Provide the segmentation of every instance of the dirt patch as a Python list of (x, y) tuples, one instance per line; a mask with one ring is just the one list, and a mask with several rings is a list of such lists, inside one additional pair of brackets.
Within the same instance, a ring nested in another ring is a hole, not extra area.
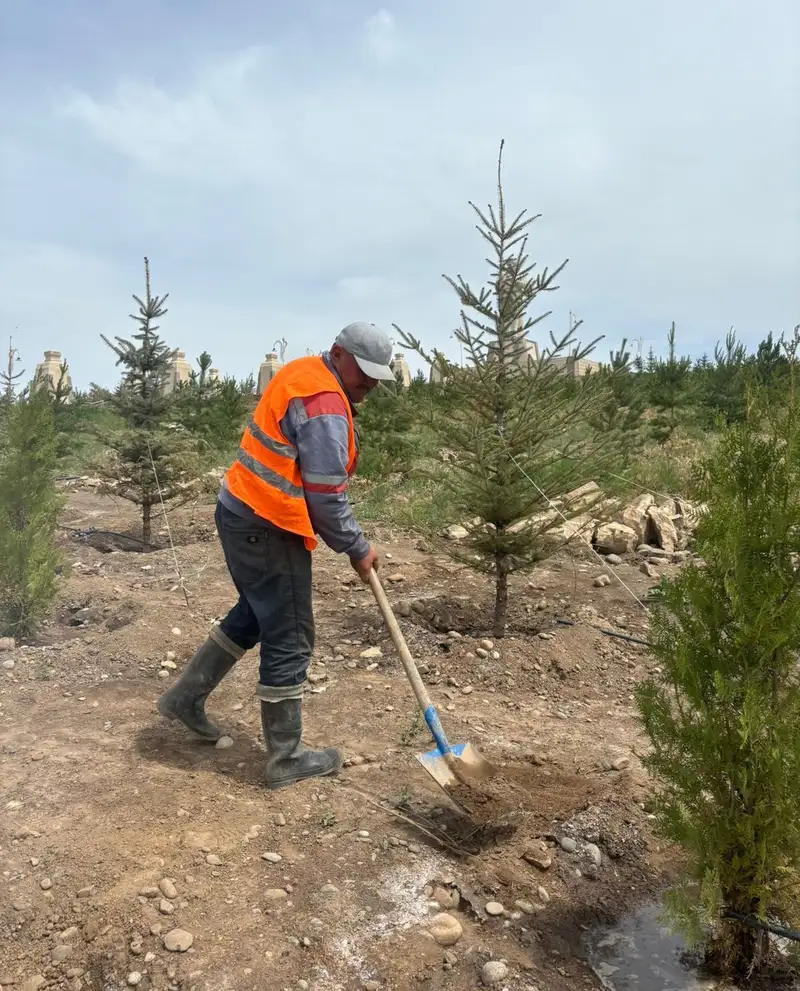
[(478, 835), (494, 838), (510, 836), (523, 827), (523, 834), (528, 835), (537, 822), (551, 819), (565, 810), (572, 811), (576, 806), (576, 794), (583, 803), (588, 797), (586, 779), (572, 775), (555, 774), (527, 763), (502, 761), (488, 776), (465, 774), (463, 780), (446, 789), (447, 795), (460, 810), (467, 821), (479, 830)]
[[(644, 804), (648, 787), (634, 752), (641, 744), (631, 694), (652, 663), (641, 647), (609, 641), (588, 625), (596, 620), (634, 633), (644, 626), (639, 608), (621, 588), (594, 588), (596, 565), (569, 557), (512, 584), (516, 633), (487, 647), (471, 604), (490, 601), (488, 583), (435, 553), (418, 551), (415, 538), (386, 531), (378, 545), (393, 605), (424, 598), (449, 604), (436, 622), (405, 616), (400, 621), (451, 740), (472, 743), (497, 767), (512, 798), (507, 828), (476, 829), (429, 779), (413, 757), (431, 746), (374, 601), (341, 559), (325, 550), (315, 554), (316, 651), (305, 709), (307, 743), (340, 746), (347, 761), (341, 776), (277, 792), (263, 789), (264, 754), (255, 689), (258, 659), (248, 654), (211, 697), (207, 708), (233, 742), (224, 750), (193, 740), (181, 727), (158, 720), (154, 703), (235, 597), (213, 531), (213, 504), (185, 507), (170, 516), (178, 561), (166, 549), (142, 556), (65, 539), (66, 564), (59, 616), (40, 641), (6, 655), (15, 665), (0, 672), (0, 871), (0, 986), (15, 989), (41, 975), (44, 988), (122, 988), (131, 972), (142, 973), (140, 988), (231, 991), (307, 986), (314, 991), (361, 991), (371, 980), (392, 991), (474, 991), (487, 958), (506, 959), (508, 991), (564, 991), (597, 985), (583, 958), (581, 927), (607, 918), (662, 886), (674, 860), (652, 835)], [(135, 534), (135, 508), (77, 491), (65, 509), (65, 525)], [(430, 917), (444, 908), (458, 919), (463, 933), (453, 948), (442, 947), (427, 933)], [(176, 926), (193, 933), (193, 947), (183, 954), (166, 950), (163, 935)], [(635, 568), (623, 568), (625, 582), (642, 594), (647, 581)], [(562, 612), (580, 625), (562, 630), (552, 620)], [(501, 916), (486, 912), (489, 901), (502, 902)]]

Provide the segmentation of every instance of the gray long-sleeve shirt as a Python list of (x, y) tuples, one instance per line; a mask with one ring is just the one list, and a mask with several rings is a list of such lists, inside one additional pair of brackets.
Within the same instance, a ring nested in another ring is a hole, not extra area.
[[(315, 531), (323, 541), (335, 551), (356, 559), (362, 558), (369, 552), (369, 545), (354, 517), (347, 495), (348, 474), (347, 469), (349, 446), (347, 409), (340, 393), (332, 391), (292, 400), (280, 424), (281, 430), (288, 443), (296, 447), (308, 511)], [(229, 492), (224, 482), (218, 497), (224, 506), (241, 517), (264, 523), (252, 510)], [(341, 381), (327, 352), (321, 355), (330, 371)], [(356, 452), (359, 444), (357, 429), (355, 434)]]

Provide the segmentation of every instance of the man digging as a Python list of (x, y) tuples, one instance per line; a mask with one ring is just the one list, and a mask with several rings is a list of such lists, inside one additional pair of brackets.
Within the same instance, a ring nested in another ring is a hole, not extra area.
[(260, 642), (260, 676), (257, 691), (267, 752), (266, 785), (273, 789), (337, 771), (343, 758), (337, 749), (309, 750), (302, 745), (302, 697), (315, 637), (312, 603), (312, 552), (318, 534), (334, 551), (345, 554), (365, 584), (379, 560), (355, 520), (347, 496), (347, 485), (358, 461), (358, 436), (354, 425), (355, 405), (361, 403), (380, 380), (392, 380), (390, 339), (372, 323), (356, 322), (342, 329), (328, 353), (291, 360), (269, 381), (242, 439), (238, 455), (223, 481), (214, 517), (227, 566), (240, 599), (189, 661), (176, 684), (157, 701), (158, 712), (170, 720), (177, 719), (204, 740), (216, 741), (222, 734), (203, 711), (206, 699), (245, 652)]

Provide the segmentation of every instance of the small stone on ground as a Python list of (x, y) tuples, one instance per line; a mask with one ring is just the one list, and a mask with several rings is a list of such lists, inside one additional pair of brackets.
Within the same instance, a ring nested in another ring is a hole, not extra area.
[(489, 986), (497, 984), (505, 980), (508, 974), (508, 967), (503, 961), (489, 961), (483, 966), (481, 974), (481, 979), (484, 985)]
[(440, 913), (432, 918), (428, 924), (428, 928), (431, 934), (439, 945), (444, 946), (451, 946), (458, 942), (463, 934), (463, 928), (458, 919), (447, 913)]
[(170, 952), (186, 952), (191, 948), (194, 942), (194, 936), (189, 932), (180, 928), (169, 931), (163, 938), (165, 948)]

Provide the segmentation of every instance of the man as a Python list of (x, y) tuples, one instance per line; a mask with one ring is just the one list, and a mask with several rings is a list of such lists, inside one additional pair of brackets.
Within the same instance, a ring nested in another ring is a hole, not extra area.
[(216, 741), (222, 733), (204, 714), (205, 699), (248, 649), (261, 642), (258, 694), (267, 754), (266, 781), (268, 788), (279, 788), (307, 778), (335, 773), (342, 761), (337, 749), (309, 750), (302, 745), (302, 697), (314, 641), (311, 554), (318, 534), (334, 551), (345, 554), (365, 584), (379, 561), (354, 518), (347, 496), (347, 485), (358, 460), (358, 436), (354, 424), (355, 408), (381, 380), (393, 380), (391, 343), (386, 334), (372, 323), (358, 322), (343, 328), (328, 353), (289, 361), (270, 381), (242, 438), (238, 456), (226, 474), (217, 503), (216, 524), (228, 569), (240, 599), (190, 660), (177, 683), (157, 701), (159, 713), (171, 720), (178, 719), (205, 740)]

